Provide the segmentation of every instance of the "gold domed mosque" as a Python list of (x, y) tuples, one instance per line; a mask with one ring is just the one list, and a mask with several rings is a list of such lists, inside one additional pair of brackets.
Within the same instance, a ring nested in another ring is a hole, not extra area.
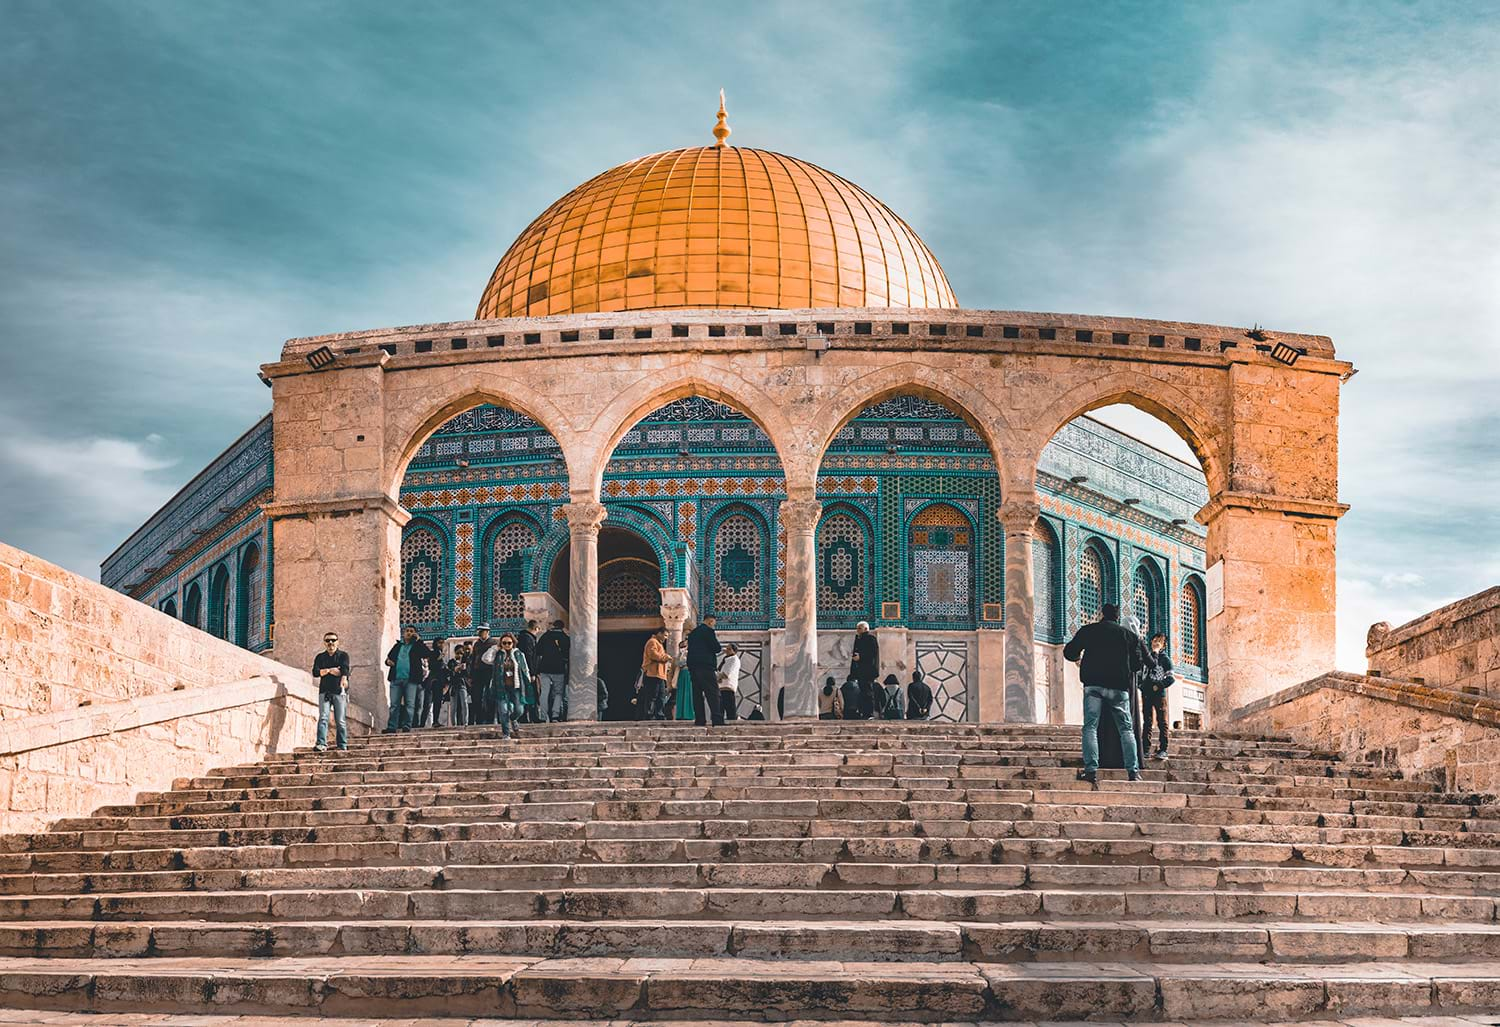
[[(565, 194), (519, 233), (484, 286), (474, 320), (293, 339), (263, 370), (274, 408), (103, 562), (103, 582), (203, 629), (301, 666), (327, 629), (341, 632), (367, 706), (383, 707), (380, 658), (402, 623), (454, 644), (487, 622), (498, 631), (561, 618), (572, 636), (569, 717), (594, 717), (592, 680), (608, 684), (611, 719), (625, 711), (648, 633), (664, 623), (674, 636), (709, 613), (744, 656), (738, 711), (791, 716), (816, 714), (815, 683), (846, 677), (855, 625), (867, 621), (880, 640), (881, 675), (926, 676), (936, 719), (1078, 721), (1081, 691), (1059, 644), (1106, 603), (1119, 602), (1143, 630), (1167, 633), (1179, 677), (1171, 716), (1194, 726), (1222, 700), (1233, 708), (1308, 665), (1331, 665), (1333, 526), (1338, 514), (1333, 452), (1339, 363), (1327, 338), (1175, 322), (961, 309), (936, 257), (902, 218), (862, 187), (802, 159), (731, 144), (722, 96), (713, 144), (651, 154), (607, 170)], [(1200, 455), (1200, 469), (1087, 416), (1091, 408), (1128, 401), (1171, 423)], [(1288, 555), (1254, 550), (1254, 540), (1294, 522), (1301, 534)], [(1236, 628), (1219, 610), (1259, 603), (1253, 626)], [(1296, 430), (1275, 409), (1295, 375)], [(1285, 593), (1268, 599), (1262, 583), (1275, 578)]]

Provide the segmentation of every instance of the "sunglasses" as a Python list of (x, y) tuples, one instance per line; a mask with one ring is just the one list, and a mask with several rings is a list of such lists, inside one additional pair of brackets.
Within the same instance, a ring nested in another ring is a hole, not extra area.
[(326, 638), (323, 640), (325, 644), (337, 644), (338, 640), (337, 638)]
[(513, 643), (507, 641), (500, 643), (502, 648), (513, 648)]

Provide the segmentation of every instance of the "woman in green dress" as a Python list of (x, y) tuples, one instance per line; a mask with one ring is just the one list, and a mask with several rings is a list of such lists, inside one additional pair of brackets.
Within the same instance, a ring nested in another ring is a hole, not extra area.
[(676, 720), (692, 722), (695, 718), (695, 711), (691, 681), (686, 665), (687, 640), (679, 641), (676, 663), (678, 670), (676, 676), (676, 698), (674, 715)]

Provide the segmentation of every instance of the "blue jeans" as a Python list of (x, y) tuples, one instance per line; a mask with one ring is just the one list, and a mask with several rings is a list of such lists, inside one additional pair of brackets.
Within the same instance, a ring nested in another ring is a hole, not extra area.
[(1084, 690), (1084, 720), (1082, 732), (1082, 746), (1085, 771), (1096, 772), (1099, 764), (1098, 740), (1097, 735), (1099, 721), (1105, 708), (1110, 711), (1119, 735), (1123, 761), (1127, 770), (1136, 772), (1139, 768), (1138, 755), (1129, 705), (1129, 691), (1122, 689), (1108, 689), (1087, 685)]
[(451, 713), (453, 726), (467, 726), (470, 722), (470, 711), (469, 692), (467, 686), (463, 684), (454, 684), (451, 689)]
[(347, 733), (347, 707), (348, 697), (347, 692), (341, 691), (335, 695), (320, 691), (319, 700), (319, 716), (316, 734), (316, 745), (319, 750), (326, 748), (327, 742), (328, 724), (331, 711), (335, 722), (337, 747), (342, 750), (348, 748)]
[(390, 708), (387, 730), (409, 730), (416, 722), (419, 697), (422, 687), (420, 682), (390, 682), (389, 704)]

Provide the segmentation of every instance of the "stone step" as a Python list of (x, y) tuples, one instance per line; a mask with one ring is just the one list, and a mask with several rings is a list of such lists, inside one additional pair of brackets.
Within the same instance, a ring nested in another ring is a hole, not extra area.
[(457, 922), (443, 920), (285, 923), (276, 922), (208, 923), (197, 921), (92, 924), (58, 921), (0, 925), (0, 955), (94, 958), (259, 957), (300, 958), (331, 955), (476, 955), (578, 957), (833, 959), (871, 962), (936, 961), (1033, 962), (1099, 959), (1181, 963), (1266, 961), (1340, 963), (1409, 958), (1448, 961), (1500, 961), (1500, 932), (1483, 924), (1262, 922), (1229, 926), (1212, 921), (1135, 919), (1122, 921), (1042, 920), (1001, 923), (904, 921), (732, 920), (715, 921), (643, 919), (584, 922), (542, 918)]
[(860, 962), (734, 958), (544, 958), (471, 956), (328, 956), (305, 959), (164, 958), (140, 960), (0, 958), (0, 1004), (8, 1008), (42, 1008), (66, 1011), (343, 1015), (671, 1019), (715, 1017), (790, 1019), (812, 1012), (820, 1018), (856, 1018), (880, 1021), (1144, 1019), (1186, 1020), (1210, 1016), (1264, 1022), (1324, 1014), (1447, 1014), (1493, 1010), (1500, 1002), (1500, 964), (1492, 962), (1371, 964), (1206, 964), (1197, 966), (1148, 962)]
[[(0, 895), (93, 896), (135, 892), (337, 889), (480, 889), (640, 886), (679, 887), (865, 888), (980, 887), (1033, 888), (1167, 888), (1205, 889), (1266, 888), (1492, 896), (1500, 893), (1500, 872), (1458, 868), (1351, 867), (1263, 865), (1157, 865), (1128, 860), (1105, 863), (976, 862), (841, 862), (800, 859), (794, 862), (749, 859), (696, 861), (685, 848), (668, 854), (677, 858), (653, 862), (649, 850), (630, 846), (601, 849), (608, 861), (538, 863), (504, 859), (474, 864), (358, 864), (340, 867), (266, 867), (0, 876)], [(1245, 850), (1256, 846), (1215, 846), (1227, 850)], [(717, 855), (706, 845), (701, 855)]]
[[(111, 1013), (107, 1027), (317, 1027), (495, 1027), (558, 1027), (564, 1023), (580, 1027), (634, 1027), (628, 1020), (583, 1020), (563, 1021), (530, 1017), (523, 1019), (470, 1016), (406, 1018), (367, 1017), (280, 1016), (196, 1015), (186, 1022), (172, 1013)], [(1398, 1017), (1380, 1017), (1373, 1025), (1369, 1017), (1325, 1013), (1316, 1020), (1281, 1020), (1259, 1027), (1495, 1027), (1500, 1017), (1484, 1014)], [(91, 1013), (71, 1013), (42, 1010), (0, 1009), (0, 1025), (11, 1027), (101, 1027), (99, 1015)], [(698, 1020), (652, 1019), (650, 1027), (749, 1027), (766, 1021), (716, 1018), (710, 1021)], [(926, 1021), (921, 1024), (888, 1020), (884, 1027), (976, 1027), (972, 1022)], [(1179, 1019), (1174, 1027), (1244, 1027), (1243, 1021), (1237, 1024), (1222, 1020)], [(818, 1027), (869, 1027), (871, 1020), (817, 1020)], [(1057, 1027), (1050, 1023), (1038, 1027)]]
[(311, 921), (335, 917), (361, 920), (434, 919), (469, 920), (537, 916), (587, 920), (652, 916), (755, 919), (794, 916), (870, 919), (907, 918), (918, 920), (1006, 920), (1048, 917), (1099, 919), (1176, 916), (1230, 921), (1251, 918), (1305, 919), (1319, 922), (1426, 919), (1491, 924), (1496, 921), (1496, 899), (1488, 895), (1271, 890), (1260, 884), (1239, 888), (1198, 889), (1144, 886), (1138, 889), (956, 887), (910, 888), (825, 888), (735, 887), (639, 886), (372, 888), (338, 890), (274, 889), (221, 891), (135, 892), (0, 897), (0, 922), (44, 920), (142, 920), (192, 918), (229, 923), (270, 917), (290, 921)]

